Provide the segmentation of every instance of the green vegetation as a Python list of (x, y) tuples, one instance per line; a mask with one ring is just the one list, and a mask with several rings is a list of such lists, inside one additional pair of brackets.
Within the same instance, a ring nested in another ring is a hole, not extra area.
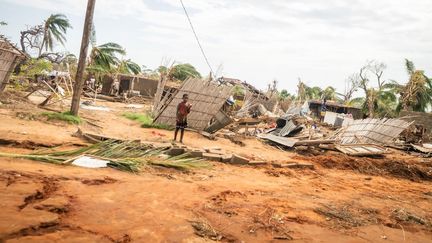
[(282, 89), (280, 93), (279, 91), (279, 100), (283, 100), (281, 101), (288, 100), (294, 100), (295, 98), (295, 96), (290, 94), (286, 89)]
[(142, 72), (141, 68), (138, 64), (134, 62), (130, 59), (126, 59), (128, 60), (122, 60), (118, 65), (117, 69), (120, 73), (129, 74), (134, 74), (136, 75)]
[(232, 92), (233, 92), (233, 94), (237, 97), (243, 97), (245, 94), (246, 93), (244, 87), (240, 85), (235, 85)]
[(66, 35), (67, 29), (72, 27), (68, 19), (65, 15), (61, 14), (52, 14), (44, 23), (42, 43), (41, 42), (39, 57), (43, 49), (52, 51), (54, 46), (54, 40), (59, 41), (63, 46), (66, 41)]
[(118, 65), (120, 61), (117, 55), (124, 55), (127, 53), (126, 52), (122, 46), (116, 43), (110, 42), (97, 46), (93, 46), (90, 55), (90, 61), (89, 66), (94, 68), (97, 67), (104, 70), (109, 70), (113, 68), (113, 66), (114, 66)]
[(154, 128), (167, 130), (171, 130), (174, 128), (168, 125), (160, 124), (153, 123), (153, 118), (148, 114), (144, 114), (128, 112), (126, 113), (124, 113), (123, 116), (131, 120), (138, 121), (141, 125), (141, 127), (146, 128)]
[(22, 76), (31, 77), (52, 71), (53, 67), (52, 63), (44, 59), (40, 59), (32, 58), (31, 59), (21, 66), (19, 75)]
[(186, 63), (187, 64), (179, 64), (174, 66), (172, 71), (170, 74), (170, 78), (173, 78), (182, 81), (184, 81), (189, 78), (200, 78), (202, 77), (200, 73), (195, 69), (195, 67), (190, 64)]
[(48, 119), (49, 120), (56, 120), (65, 121), (71, 124), (81, 124), (82, 122), (81, 118), (77, 116), (72, 115), (69, 111), (60, 113), (56, 112), (44, 112), (40, 115), (46, 116)]

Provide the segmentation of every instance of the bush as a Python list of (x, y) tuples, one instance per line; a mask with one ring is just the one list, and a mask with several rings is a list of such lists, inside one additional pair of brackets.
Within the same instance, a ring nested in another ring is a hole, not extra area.
[(153, 119), (149, 114), (145, 114), (135, 113), (127, 112), (129, 113), (124, 113), (123, 116), (131, 120), (138, 121), (141, 125), (141, 127), (146, 128), (154, 128), (167, 130), (171, 130), (174, 128), (170, 126), (163, 124), (159, 124), (153, 123)]
[(73, 115), (68, 111), (69, 112), (64, 112), (60, 113), (56, 112), (43, 112), (42, 115), (46, 117), (47, 117), (48, 120), (56, 120), (65, 121), (71, 124), (81, 124), (82, 121), (80, 117)]
[(34, 78), (35, 75), (40, 75), (53, 70), (53, 64), (50, 62), (46, 60), (42, 59), (38, 59), (32, 58), (22, 65), (20, 71), (19, 76), (23, 76), (27, 77)]

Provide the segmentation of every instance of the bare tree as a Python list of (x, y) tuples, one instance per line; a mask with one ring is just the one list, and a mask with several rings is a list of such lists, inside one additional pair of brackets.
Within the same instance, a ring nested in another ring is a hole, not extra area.
[(57, 64), (61, 63), (64, 58), (64, 54), (59, 52), (46, 52), (42, 53), (43, 46), (42, 48), (41, 42), (43, 38), (44, 28), (42, 25), (37, 25), (20, 32), (21, 33), (20, 40), (21, 50), (30, 56), (30, 52), (34, 51), (41, 54), (36, 57), (39, 59), (46, 59), (52, 62)]
[[(367, 108), (369, 117), (373, 118), (375, 113), (375, 106), (377, 95), (383, 88), (386, 81), (382, 78), (384, 71), (387, 67), (384, 63), (374, 60), (368, 62), (360, 69), (359, 74), (360, 80), (360, 87), (364, 90), (365, 94)], [(375, 76), (378, 87), (378, 89), (376, 89), (370, 85), (370, 81), (369, 74)]]
[(382, 80), (382, 76), (384, 72), (384, 71), (387, 67), (387, 65), (382, 62), (376, 61), (377, 60), (373, 60), (369, 62), (368, 66), (368, 70), (376, 77), (379, 90), (381, 90), (386, 81), (384, 80)]
[(361, 82), (361, 78), (359, 74), (357, 73), (355, 73), (351, 75), (345, 80), (345, 90), (343, 94), (338, 94), (341, 95), (343, 98), (345, 103), (350, 101), (351, 100), (354, 93), (355, 92), (360, 88)]
[(39, 53), (41, 49), (41, 38), (43, 38), (43, 34), (44, 30), (42, 25), (37, 25), (20, 32), (21, 34), (20, 39), (20, 43), (22, 51), (28, 54), (30, 50), (35, 50)]
[(365, 98), (369, 117), (372, 118), (374, 117), (374, 102), (373, 88), (368, 88), (369, 82), (369, 81), (368, 73), (370, 61), (369, 63), (362, 67), (359, 72), (360, 82), (360, 87), (364, 90), (365, 94)]
[(268, 84), (267, 93), (269, 97), (270, 98), (272, 98), (276, 93), (277, 95), (277, 86), (278, 82), (275, 78), (271, 83)]

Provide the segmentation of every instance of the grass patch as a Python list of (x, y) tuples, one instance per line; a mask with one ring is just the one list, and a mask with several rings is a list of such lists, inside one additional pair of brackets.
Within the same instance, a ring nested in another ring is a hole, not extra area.
[(68, 111), (66, 112), (59, 113), (57, 112), (44, 112), (40, 115), (47, 117), (48, 120), (58, 120), (67, 122), (71, 124), (81, 124), (82, 122), (81, 118), (77, 116), (73, 115)]
[(149, 114), (145, 114), (128, 112), (126, 113), (124, 113), (123, 116), (131, 120), (133, 120), (139, 122), (143, 128), (154, 128), (167, 130), (171, 130), (174, 128), (171, 126), (163, 124), (159, 124), (153, 123), (153, 119)]

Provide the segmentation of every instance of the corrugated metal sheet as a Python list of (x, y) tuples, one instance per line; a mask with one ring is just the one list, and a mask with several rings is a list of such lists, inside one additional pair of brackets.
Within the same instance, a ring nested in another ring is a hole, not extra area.
[(280, 136), (284, 137), (289, 135), (293, 130), (297, 128), (297, 126), (290, 120), (288, 121), (287, 121), (286, 125), (283, 127), (279, 133), (279, 137)]
[(338, 136), (341, 144), (382, 144), (384, 145), (392, 143), (395, 138), (396, 138), (406, 129), (413, 123), (408, 122), (398, 119), (365, 119), (363, 120), (355, 120), (346, 127)]
[(292, 147), (299, 141), (298, 139), (283, 137), (271, 134), (272, 133), (267, 133), (269, 134), (259, 134), (258, 137), (264, 139), (274, 142), (287, 147)]

